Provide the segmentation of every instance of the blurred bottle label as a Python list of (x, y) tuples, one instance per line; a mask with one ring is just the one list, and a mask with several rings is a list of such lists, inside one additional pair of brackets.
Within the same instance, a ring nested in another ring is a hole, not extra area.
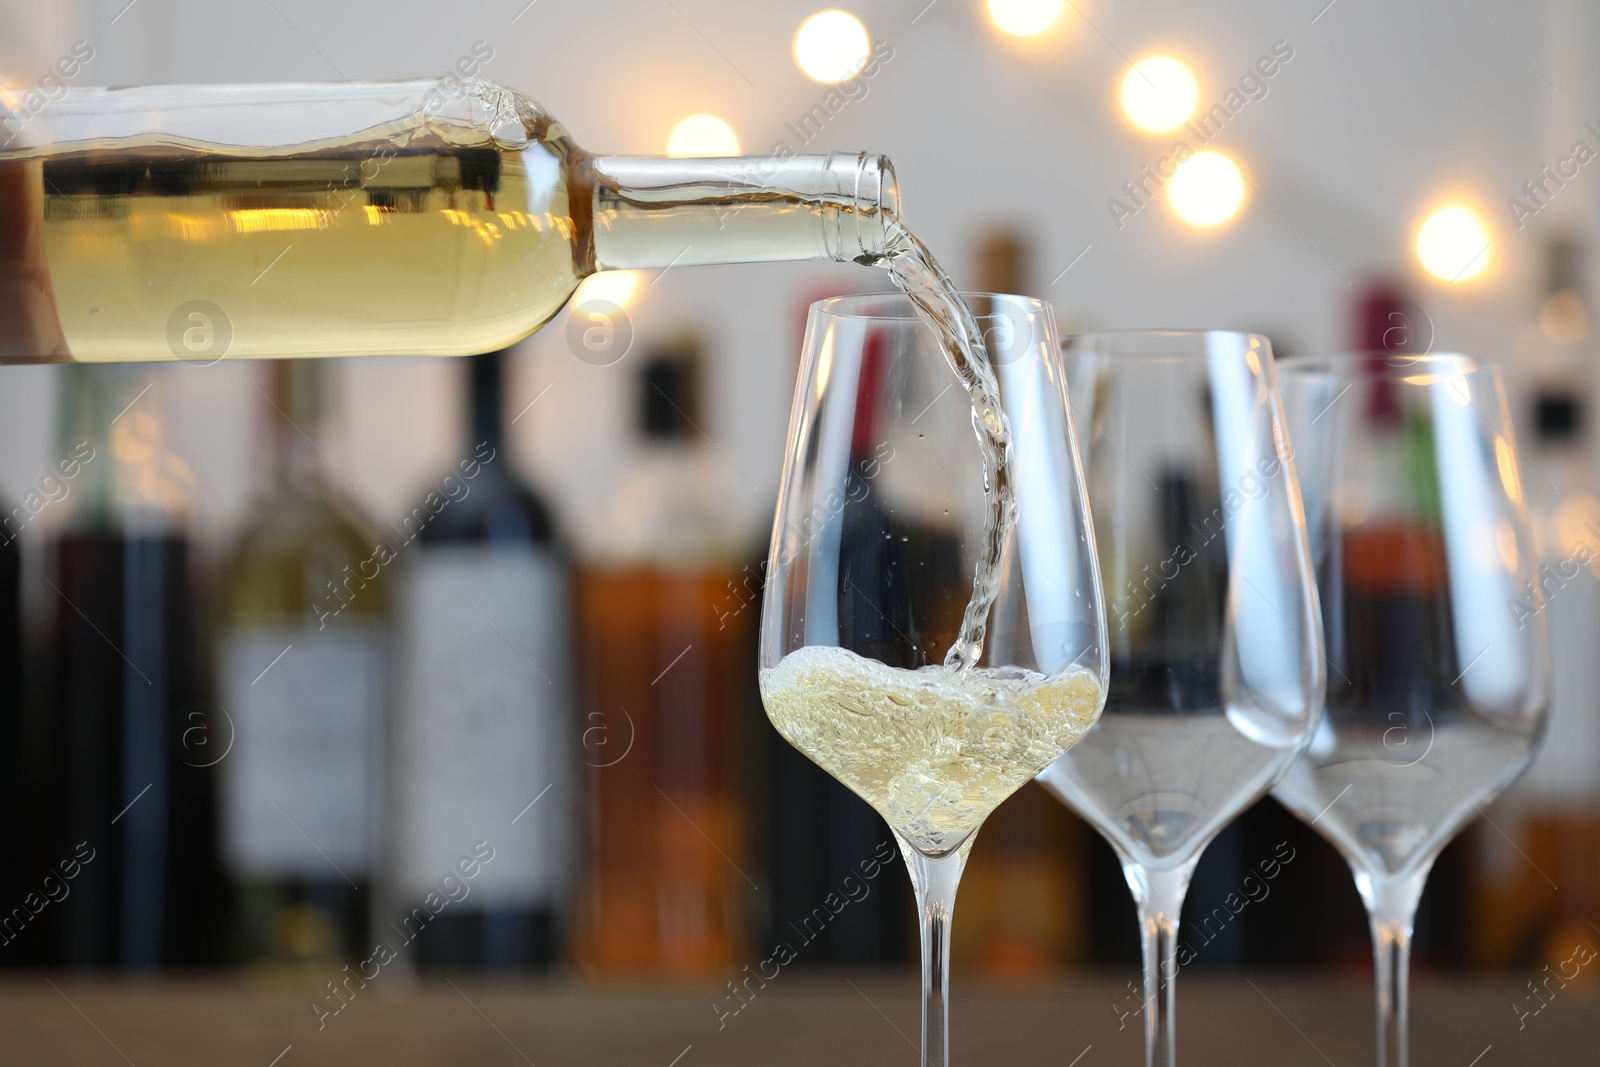
[(468, 909), (556, 905), (570, 873), (571, 711), (564, 573), (554, 559), (525, 551), (445, 546), (425, 549), (413, 563), (401, 590), (402, 633), (394, 765), (396, 878), (403, 893), (424, 895), (473, 841), (493, 841), (497, 858), (462, 905)]
[(230, 634), (224, 639), (222, 653), (223, 707), (234, 722), (234, 748), (218, 761), (223, 775), (223, 832), (225, 858), (236, 873), (248, 877), (336, 877), (331, 865), (348, 878), (361, 878), (370, 868), (375, 774), (384, 667), (383, 637), (377, 631), (345, 626), (338, 632), (290, 625)]

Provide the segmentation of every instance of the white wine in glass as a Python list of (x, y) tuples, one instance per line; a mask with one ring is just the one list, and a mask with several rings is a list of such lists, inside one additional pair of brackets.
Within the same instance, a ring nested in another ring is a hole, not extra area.
[[(962, 866), (986, 815), (1090, 729), (1103, 703), (1105, 625), (1093, 546), (1050, 307), (1017, 296), (965, 295), (973, 320), (949, 296), (917, 291), (914, 277), (910, 296), (862, 296), (822, 301), (811, 308), (767, 573), (761, 637), (761, 692), (770, 718), (784, 738), (872, 805), (892, 827), (911, 872), (922, 919), (923, 1058), (930, 1067), (948, 1065), (947, 983), (951, 913)], [(988, 338), (988, 360), (979, 346), (956, 354), (916, 303), (936, 302), (933, 321)]]

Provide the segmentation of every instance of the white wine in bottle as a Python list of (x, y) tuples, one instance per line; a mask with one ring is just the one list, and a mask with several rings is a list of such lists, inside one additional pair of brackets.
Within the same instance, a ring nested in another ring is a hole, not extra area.
[(899, 218), (898, 186), (888, 160), (867, 153), (684, 160), (594, 155), (579, 149), (548, 113), (514, 89), (473, 81), (81, 89), (27, 120), (0, 107), (0, 362), (186, 360), (342, 355), (469, 354), (503, 349), (539, 329), (567, 302), (584, 276), (604, 269), (827, 258), (883, 266), (942, 340), (952, 371), (973, 400), (975, 429), (993, 479), (986, 552), (949, 666), (965, 669), (978, 660), (1012, 499), (1009, 433), (981, 335), (945, 272)]
[(317, 968), (366, 955), (378, 794), (377, 769), (383, 734), (390, 599), (386, 575), (360, 573), (376, 538), (322, 455), (325, 364), (296, 361), (265, 364), (259, 408), (275, 474), (234, 548), (225, 580), (218, 668), (219, 689), (234, 730), (231, 752), (219, 759), (222, 855), (235, 889), (232, 955), (244, 963)]
[(0, 105), (0, 359), (14, 362), (248, 358), (369, 354), (466, 354), (500, 349), (539, 329), (564, 305), (585, 275), (604, 269), (797, 259), (875, 260), (890, 252), (899, 196), (888, 160), (865, 154), (698, 159), (598, 156), (581, 151), (553, 118), (525, 95), (490, 82), (419, 82), (79, 89), (23, 124)]

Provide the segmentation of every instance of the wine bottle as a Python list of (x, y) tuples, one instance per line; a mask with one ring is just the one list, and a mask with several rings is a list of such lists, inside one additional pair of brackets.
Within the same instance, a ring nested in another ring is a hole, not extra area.
[[(0, 678), (8, 680), (0, 689), (0, 776), (0, 803), (5, 810), (20, 811), (35, 786), (36, 767), (32, 766), (27, 694), (30, 679), (24, 676), (23, 638), (21, 600), (21, 548), (17, 537), (33, 517), (35, 506), (41, 511), (64, 483), (53, 469), (47, 474), (49, 495), (33, 490), (6, 514), (0, 514)], [(0, 833), (0, 890), (8, 900), (22, 900), (32, 887), (28, 883), (32, 872), (56, 874), (50, 866), (54, 861), (40, 857), (34, 825), (23, 820), (12, 820)], [(25, 944), (12, 945), (17, 935), (0, 924), (0, 969), (27, 963), (40, 947), (31, 939)]]
[[(894, 837), (881, 816), (866, 802), (784, 739), (771, 724), (760, 696), (757, 670), (740, 671), (741, 722), (748, 723), (750, 762), (748, 811), (760, 831), (752, 835), (753, 877), (763, 886), (752, 915), (756, 947), (765, 953), (784, 943), (796, 951), (795, 967), (825, 964), (879, 965), (905, 963), (912, 943), (911, 894)], [(723, 626), (738, 627), (747, 646), (739, 661), (758, 663), (759, 625), (772, 530), (763, 528), (746, 549), (747, 563), (725, 586), (718, 615)], [(873, 439), (866, 424), (852, 438), (849, 470), (852, 522), (873, 516), (858, 505), (882, 465), (874, 465)], [(798, 351), (811, 301), (838, 295), (836, 290), (814, 291), (797, 300), (795, 346)], [(818, 923), (815, 910), (831, 893), (850, 894), (850, 904), (825, 924)], [(876, 365), (869, 372), (881, 376), (881, 344), (874, 344)], [(841, 544), (859, 546), (869, 542), (841, 538)]]
[[(1323, 618), (1330, 659), (1343, 666), (1328, 679), (1326, 715), (1337, 718), (1349, 709), (1393, 708), (1384, 755), (1399, 763), (1423, 758), (1417, 750), (1431, 742), (1435, 714), (1455, 702), (1435, 676), (1418, 674), (1417, 663), (1448, 663), (1455, 654), (1450, 638), (1446, 548), (1440, 536), (1438, 471), (1427, 410), (1403, 405), (1395, 383), (1380, 378), (1366, 394), (1362, 435), (1370, 447), (1352, 451), (1342, 483), (1359, 487), (1360, 494), (1341, 502), (1338, 526), (1318, 566), (1337, 569), (1345, 591), (1339, 618)], [(1467, 956), (1472, 933), (1467, 911), (1481, 824), (1469, 824), (1436, 857), (1417, 912), (1412, 943), (1413, 960), (1422, 966), (1457, 965)], [(1369, 362), (1427, 350), (1426, 317), (1391, 283), (1373, 285), (1357, 306), (1355, 337)], [(1351, 957), (1366, 957), (1369, 939), (1355, 926), (1343, 940)], [(1463, 661), (1444, 674), (1453, 678), (1468, 666)], [(1349, 679), (1365, 679), (1359, 689)]]
[[(1596, 655), (1595, 636), (1600, 630), (1600, 509), (1587, 434), (1587, 407), (1583, 393), (1547, 383), (1535, 393), (1533, 461), (1553, 485), (1531, 475), (1526, 483), (1538, 562), (1537, 573), (1549, 632), (1553, 682), (1549, 729), (1541, 754), (1515, 791), (1514, 816), (1522, 849), (1537, 867), (1511, 862), (1513, 899), (1495, 902), (1513, 907), (1517, 930), (1500, 955), (1506, 962), (1537, 963), (1562, 959), (1587, 918), (1600, 908), (1600, 716), (1600, 656)], [(1562, 887), (1553, 899), (1540, 870)]]
[[(470, 433), (463, 460), (443, 478), (440, 509), (422, 529), (412, 556), (402, 560), (398, 708), (391, 774), (393, 809), (391, 883), (385, 905), (402, 916), (414, 911), (470, 853), (482, 860), (461, 896), (440, 907), (416, 937), (416, 961), (424, 967), (548, 969), (560, 959), (574, 863), (575, 714), (570, 679), (570, 580), (551, 507), (513, 473), (503, 425), (503, 379), (509, 352), (473, 357), (467, 367)], [(413, 936), (411, 926), (400, 923), (401, 937)]]
[[(218, 673), (221, 702), (234, 733), (231, 752), (212, 752), (221, 775), (222, 852), (236, 889), (234, 956), (248, 963), (320, 965), (365, 954), (379, 789), (376, 756), (383, 743), (389, 604), (387, 575), (359, 573), (376, 539), (324, 458), (325, 362), (294, 361), (266, 365), (259, 407), (272, 459), (271, 483), (237, 541), (224, 583)], [(336, 614), (321, 608), (335, 588), (349, 599)]]
[(698, 159), (603, 156), (581, 151), (548, 112), (522, 94), (486, 81), (79, 88), (27, 119), (0, 108), (0, 212), (11, 247), (0, 266), (0, 361), (267, 358), (304, 355), (463, 354), (501, 349), (540, 328), (566, 303), (583, 277), (597, 270), (776, 260), (874, 260), (904, 246), (893, 170), (883, 157), (864, 154)]
[[(1548, 731), (1542, 751), (1524, 778), (1509, 790), (1499, 825), (1517, 840), (1516, 849), (1504, 848), (1479, 873), (1483, 884), (1474, 924), (1477, 960), (1536, 967), (1565, 959), (1573, 943), (1588, 938), (1587, 921), (1600, 912), (1600, 673), (1594, 638), (1600, 629), (1600, 502), (1592, 453), (1591, 406), (1592, 342), (1582, 244), (1559, 238), (1548, 245), (1537, 319), (1519, 346), (1518, 360), (1531, 380), (1528, 400), (1534, 431), (1523, 483), (1537, 560), (1533, 575), (1544, 603), (1550, 646), (1552, 686)], [(1529, 605), (1516, 606), (1519, 617), (1532, 616)], [(1485, 839), (1490, 848), (1500, 845), (1496, 834)]]
[(739, 543), (720, 510), (722, 476), (735, 474), (702, 435), (702, 349), (693, 336), (657, 346), (638, 363), (635, 458), (584, 544), (592, 556), (579, 575), (578, 622), (587, 835), (574, 958), (580, 970), (596, 976), (718, 976), (748, 961), (746, 917), (754, 888), (747, 857), (739, 686), (728, 680), (754, 670), (747, 633), (751, 615), (727, 608)]
[[(953, 928), (953, 966), (1011, 979), (1033, 977), (1079, 958), (1083, 948), (1087, 911), (1082, 875), (1092, 835), (1080, 819), (1036, 784), (1019, 789), (987, 818), (963, 872), (961, 890), (962, 921)], [(983, 235), (977, 249), (979, 290), (1000, 293), (1030, 293), (1030, 248), (1025, 236), (1015, 231), (999, 227)], [(912, 540), (929, 543), (925, 531)]]
[(51, 860), (75, 865), (69, 903), (47, 907), (38, 918), (52, 929), (53, 965), (147, 971), (166, 965), (191, 966), (217, 960), (217, 911), (224, 896), (216, 856), (212, 745), (224, 731), (213, 708), (202, 701), (189, 542), (184, 528), (193, 476), (167, 443), (163, 407), (165, 373), (152, 368), (70, 368), (65, 375), (62, 447), (83, 463), (71, 520), (49, 547), (46, 574), (53, 625), (49, 734)]

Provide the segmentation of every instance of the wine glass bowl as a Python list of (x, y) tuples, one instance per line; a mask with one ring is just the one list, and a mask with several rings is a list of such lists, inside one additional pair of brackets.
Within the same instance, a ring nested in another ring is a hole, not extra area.
[(1329, 663), (1325, 718), (1303, 758), (1276, 787), (1275, 796), (1337, 847), (1350, 864), (1371, 921), (1379, 976), (1379, 1064), (1405, 1064), (1406, 970), (1413, 914), (1435, 856), (1456, 833), (1531, 763), (1542, 737), (1549, 700), (1547, 640), (1514, 438), (1498, 368), (1463, 355), (1378, 353), (1286, 360), (1282, 375), (1285, 409), (1298, 452), (1311, 547), (1318, 575)]
[(1294, 464), (1283, 424), (1269, 344), (1259, 336), (1226, 332), (1159, 331), (1080, 335), (1068, 339), (1064, 355), (1094, 521), (1108, 612), (1109, 678), (1105, 711), (1082, 742), (1055, 760), (1038, 780), (1092, 824), (1117, 851), (1139, 907), (1144, 935), (1147, 1063), (1174, 1059), (1172, 982), (1178, 918), (1188, 881), (1205, 846), (1231, 819), (1271, 788), (1312, 738), (1324, 695), (1320, 623)]
[(960, 871), (982, 822), (997, 805), (1082, 736), (1100, 712), (1105, 678), (1105, 624), (1096, 561), (1051, 308), (1038, 300), (1003, 295), (963, 294), (991, 354), (970, 392), (972, 366), (951, 357), (909, 296), (883, 295), (838, 298), (813, 305), (810, 313), (766, 578), (760, 656), (762, 698), (770, 719), (785, 739), (873, 806), (893, 828), (910, 869), (922, 912), (925, 991), (924, 1056), (937, 1067), (945, 1062), (943, 1007), (950, 912)]

